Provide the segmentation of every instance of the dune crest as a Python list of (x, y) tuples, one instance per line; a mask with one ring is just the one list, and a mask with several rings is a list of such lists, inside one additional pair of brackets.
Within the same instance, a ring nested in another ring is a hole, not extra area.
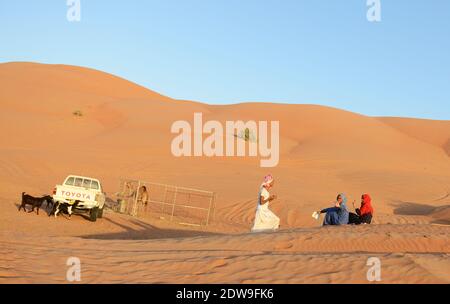
[(435, 146), (440, 147), (450, 156), (450, 121), (437, 121), (420, 119), (398, 118), (393, 118), (383, 117), (378, 119), (387, 124), (412, 137)]

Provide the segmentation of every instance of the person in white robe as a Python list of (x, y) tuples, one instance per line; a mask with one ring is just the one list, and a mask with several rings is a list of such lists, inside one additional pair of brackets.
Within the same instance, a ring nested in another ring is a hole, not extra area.
[(255, 219), (253, 227), (251, 231), (256, 232), (275, 231), (279, 229), (280, 223), (280, 219), (268, 208), (271, 202), (276, 199), (276, 195), (270, 195), (269, 190), (274, 186), (274, 179), (271, 175), (267, 175), (264, 179), (259, 191), (258, 200), (258, 204), (256, 212)]

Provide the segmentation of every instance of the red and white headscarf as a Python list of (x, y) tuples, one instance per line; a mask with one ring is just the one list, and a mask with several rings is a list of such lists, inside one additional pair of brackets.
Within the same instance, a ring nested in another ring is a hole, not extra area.
[(270, 173), (268, 176), (267, 174), (264, 178), (264, 182), (262, 183), (262, 187), (265, 187), (271, 184), (274, 180), (273, 176)]

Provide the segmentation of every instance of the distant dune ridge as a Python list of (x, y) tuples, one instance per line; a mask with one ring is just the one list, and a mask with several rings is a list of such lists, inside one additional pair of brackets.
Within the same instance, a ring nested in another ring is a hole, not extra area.
[[(2, 209), (14, 207), (13, 203), (23, 191), (37, 194), (50, 193), (56, 183), (60, 183), (67, 174), (78, 174), (96, 177), (103, 181), (107, 193), (117, 192), (120, 177), (199, 188), (216, 192), (218, 196), (216, 222), (211, 228), (213, 232), (240, 233), (249, 231), (254, 214), (258, 187), (264, 175), (271, 172), (277, 181), (274, 190), (280, 198), (270, 207), (281, 217), (283, 230), (319, 226), (310, 216), (313, 211), (329, 206), (337, 193), (344, 192), (349, 196), (349, 200), (358, 202), (362, 193), (371, 193), (376, 211), (375, 222), (381, 224), (447, 223), (450, 187), (450, 121), (438, 121), (402, 118), (370, 117), (328, 107), (312, 105), (249, 103), (230, 105), (209, 105), (192, 101), (175, 100), (115, 76), (98, 71), (80, 67), (31, 63), (0, 63), (0, 202)], [(170, 132), (172, 122), (179, 120), (192, 121), (194, 113), (203, 113), (204, 120), (280, 121), (280, 161), (277, 167), (269, 170), (259, 167), (259, 158), (242, 157), (226, 158), (174, 158), (171, 153), (171, 142), (175, 135)], [(107, 233), (109, 224), (92, 225), (75, 219), (61, 234), (69, 236)], [(1, 231), (10, 231), (16, 213), (11, 211), (0, 211)], [(434, 270), (437, 263), (417, 256), (413, 260), (422, 261)], [(448, 255), (448, 247), (439, 243), (442, 254)], [(20, 220), (24, 226), (30, 218), (20, 214)], [(280, 241), (281, 250), (289, 250), (289, 244)], [(412, 215), (406, 212), (412, 208), (420, 211)], [(33, 219), (31, 225), (39, 225), (38, 219)]]
[(397, 129), (412, 137), (439, 147), (442, 147), (446, 153), (450, 156), (450, 131), (448, 126), (450, 122), (446, 121), (438, 121), (402, 118), (389, 118), (380, 118), (380, 120)]

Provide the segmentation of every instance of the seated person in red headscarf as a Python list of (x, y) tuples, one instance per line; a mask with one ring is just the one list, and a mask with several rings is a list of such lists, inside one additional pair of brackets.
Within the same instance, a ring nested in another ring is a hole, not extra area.
[(358, 209), (354, 209), (356, 210), (356, 214), (354, 213), (350, 213), (349, 218), (349, 224), (354, 224), (358, 225), (363, 224), (371, 224), (374, 212), (373, 208), (371, 204), (371, 198), (369, 194), (363, 194), (361, 200), (361, 207)]

